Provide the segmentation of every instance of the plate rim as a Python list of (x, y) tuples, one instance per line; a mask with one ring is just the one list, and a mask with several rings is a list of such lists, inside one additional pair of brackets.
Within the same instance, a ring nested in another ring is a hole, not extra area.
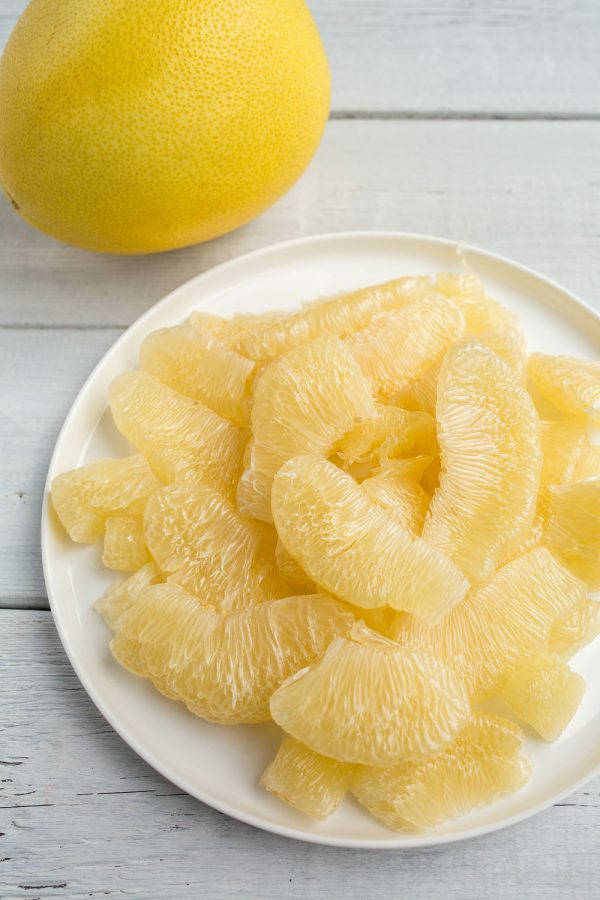
[(151, 749), (139, 743), (124, 725), (106, 707), (94, 684), (80, 668), (71, 650), (52, 589), (48, 543), (49, 515), (49, 489), (55, 463), (64, 437), (90, 383), (107, 358), (128, 340), (130, 332), (141, 325), (157, 311), (168, 305), (177, 295), (211, 276), (248, 261), (296, 247), (340, 240), (389, 238), (420, 242), (454, 249), (458, 253), (473, 254), (489, 261), (502, 263), (567, 296), (569, 302), (600, 323), (600, 313), (557, 281), (509, 257), (455, 239), (403, 231), (369, 229), (327, 232), (280, 241), (235, 256), (205, 270), (180, 284), (138, 316), (106, 350), (87, 376), (70, 406), (57, 436), (50, 460), (44, 486), (40, 525), (42, 568), (52, 618), (67, 658), (90, 700), (115, 731), (136, 754), (161, 775), (189, 795), (233, 819), (267, 832), (296, 840), (319, 845), (355, 849), (386, 850), (408, 850), (456, 843), (496, 832), (533, 817), (580, 789), (600, 772), (600, 761), (567, 788), (552, 794), (550, 798), (507, 817), (499, 822), (473, 826), (452, 834), (423, 833), (417, 835), (390, 833), (390, 838), (355, 838), (306, 832), (302, 829), (274, 823), (260, 816), (243, 811), (201, 790), (191, 790), (169, 765), (156, 759)]

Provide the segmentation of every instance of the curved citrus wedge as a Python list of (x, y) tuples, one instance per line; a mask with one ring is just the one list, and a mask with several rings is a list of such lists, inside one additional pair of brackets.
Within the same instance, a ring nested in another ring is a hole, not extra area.
[(133, 604), (144, 588), (161, 582), (162, 578), (156, 564), (149, 562), (124, 581), (112, 585), (103, 596), (96, 600), (94, 607), (102, 616), (106, 623), (114, 632), (117, 628), (120, 618), (129, 608)]
[(134, 572), (150, 561), (150, 555), (145, 541), (142, 515), (136, 516), (114, 516), (106, 519), (102, 562), (109, 569)]
[(592, 590), (600, 590), (600, 476), (596, 476), (574, 484), (550, 487), (550, 510), (546, 538), (547, 545), (575, 575), (585, 581)]
[(498, 695), (517, 717), (530, 726), (545, 740), (554, 741), (558, 739), (573, 717), (581, 701), (585, 688), (585, 682), (579, 674), (573, 672), (560, 657), (545, 654), (537, 657), (524, 659), (514, 668), (504, 674), (500, 680), (498, 687)]
[(275, 564), (276, 535), (273, 529), (262, 523), (244, 518), (232, 504), (210, 486), (177, 484), (165, 487), (155, 492), (147, 503), (144, 518), (144, 529), (147, 544), (153, 557), (168, 579), (220, 610), (232, 610), (290, 594), (289, 585), (280, 577)]
[(450, 345), (464, 334), (464, 318), (457, 306), (442, 296), (433, 294), (418, 299), (408, 306), (400, 310), (381, 315), (365, 328), (350, 335), (346, 340), (347, 345), (364, 373), (382, 398), (391, 398), (403, 392), (439, 360)]
[(600, 424), (600, 363), (587, 361), (567, 356), (554, 356), (541, 353), (533, 353), (529, 360), (529, 375), (534, 384), (543, 396), (561, 411), (575, 415), (586, 416), (595, 424)]
[(223, 318), (217, 323), (203, 313), (194, 314), (191, 318), (192, 325), (209, 330), (218, 335), (230, 347), (247, 358), (262, 362), (271, 361), (292, 349), (308, 342), (323, 334), (328, 334), (342, 337), (366, 325), (376, 314), (404, 306), (431, 289), (431, 279), (425, 275), (398, 279), (305, 304), (300, 312), (294, 313), (267, 312), (259, 315), (239, 314), (228, 320)]
[(140, 347), (140, 368), (148, 372), (159, 381), (181, 394), (202, 402), (213, 411), (241, 425), (246, 424), (248, 417), (247, 400), (249, 379), (254, 367), (254, 363), (231, 350), (216, 338), (187, 324), (157, 330), (147, 336)]
[(473, 718), (448, 747), (422, 760), (403, 762), (396, 766), (383, 768), (364, 767), (358, 770), (352, 786), (352, 792), (361, 804), (393, 830), (412, 831), (432, 828), (445, 820), (463, 815), (475, 807), (491, 803), (503, 795), (513, 793), (527, 782), (532, 768), (520, 754), (523, 736), (519, 728), (507, 720), (484, 713), (476, 713)]
[(175, 392), (145, 372), (134, 371), (119, 376), (112, 382), (108, 393), (109, 405), (118, 429), (147, 459), (151, 467), (161, 479), (167, 482), (183, 480), (211, 482), (231, 496), (240, 471), (244, 449), (248, 438), (247, 432), (237, 427), (202, 404)]
[(492, 330), (496, 331), (514, 326), (515, 317), (508, 309), (486, 295), (483, 285), (477, 277), (468, 273), (440, 273), (437, 277), (435, 283), (435, 289), (449, 298), (458, 305), (464, 315), (468, 334), (478, 335), (483, 332)]
[(431, 453), (436, 447), (436, 435), (435, 420), (425, 413), (410, 411), (397, 407), (376, 403), (376, 416), (356, 424), (338, 443), (335, 449), (346, 470), (355, 463), (367, 463), (371, 465), (382, 465), (395, 458), (421, 453)]
[(595, 476), (600, 475), (600, 446), (589, 444), (587, 441), (579, 454), (569, 481), (576, 482)]
[(423, 531), (423, 537), (442, 550), (473, 580), (482, 581), (490, 577), (501, 560), (520, 542), (531, 526), (535, 510), (542, 460), (541, 455), (538, 416), (532, 401), (509, 366), (487, 347), (472, 339), (452, 347), (446, 355), (439, 378), (437, 406), (438, 436), (442, 466), (439, 488), (434, 493)]
[(581, 600), (571, 614), (558, 622), (551, 631), (549, 646), (549, 652), (561, 655), (564, 658), (568, 658), (584, 646), (596, 638), (600, 632), (600, 602), (587, 597)]
[(272, 494), (272, 511), (279, 536), (288, 551), (318, 585), (343, 600), (364, 608), (387, 606), (408, 610), (429, 622), (437, 621), (466, 594), (468, 583), (450, 561), (440, 552), (402, 527), (370, 498), (366, 491), (348, 475), (328, 461), (315, 456), (299, 456), (283, 465), (274, 479)]
[(401, 645), (431, 653), (451, 665), (460, 676), (471, 696), (478, 698), (492, 690), (502, 674), (525, 657), (545, 651), (553, 627), (572, 613), (587, 596), (585, 585), (568, 572), (544, 547), (535, 549), (502, 567), (486, 586), (470, 593), (463, 602), (454, 607), (443, 621), (434, 627), (426, 628), (412, 616), (404, 615), (398, 617), (390, 633)]
[(580, 421), (557, 420), (559, 421), (540, 421), (541, 446), (543, 459), (538, 497), (538, 512), (544, 517), (548, 515), (550, 500), (550, 485), (559, 485), (575, 480), (573, 476), (586, 445), (586, 431), (584, 422)]
[(143, 456), (134, 455), (118, 459), (102, 459), (79, 468), (60, 474), (53, 479), (51, 487), (51, 499), (60, 521), (72, 540), (76, 542), (93, 542), (104, 534), (106, 519), (114, 515), (134, 515), (143, 512), (147, 497), (159, 485)]
[(271, 716), (285, 731), (317, 752), (344, 762), (383, 766), (398, 762), (404, 758), (418, 758), (436, 751), (449, 742), (468, 720), (471, 706), (456, 676), (448, 666), (425, 653), (408, 650), (372, 631), (360, 622), (353, 626), (349, 638), (339, 638), (332, 642), (322, 659), (311, 668), (298, 672), (282, 684), (270, 699)]
[[(273, 477), (282, 464), (297, 454), (309, 452), (325, 455), (358, 419), (373, 417), (376, 413), (371, 396), (369, 383), (342, 342), (336, 337), (324, 336), (305, 346), (292, 350), (268, 366), (260, 376), (256, 384), (251, 416), (251, 422), (254, 439), (251, 448), (251, 463), (242, 476), (238, 490), (238, 504), (241, 511), (264, 520)], [(250, 487), (256, 499), (255, 504), (250, 503), (248, 494)]]
[(362, 482), (361, 487), (375, 503), (385, 509), (399, 525), (416, 535), (420, 535), (430, 499), (419, 483), (415, 480), (399, 474), (393, 468), (366, 479)]
[(336, 601), (323, 595), (289, 597), (266, 602), (257, 606), (220, 615), (174, 584), (151, 586), (140, 592), (129, 609), (119, 620), (117, 633), (110, 646), (116, 659), (135, 674), (150, 679), (158, 690), (171, 698), (181, 700), (194, 713), (210, 720), (227, 724), (269, 720), (269, 697), (284, 680), (299, 669), (316, 661), (333, 638), (348, 631), (354, 618)]
[(285, 736), (275, 757), (261, 777), (260, 784), (273, 794), (305, 814), (318, 819), (324, 818), (332, 813), (339, 806), (351, 784), (358, 767), (328, 758), (316, 753), (291, 737)]

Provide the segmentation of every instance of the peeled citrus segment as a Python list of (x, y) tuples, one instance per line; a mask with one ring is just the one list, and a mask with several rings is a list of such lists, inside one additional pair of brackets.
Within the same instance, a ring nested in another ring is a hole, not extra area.
[(142, 515), (134, 516), (114, 516), (106, 519), (102, 562), (109, 569), (134, 572), (151, 560), (145, 541)]
[[(324, 336), (305, 346), (292, 350), (268, 366), (256, 382), (251, 417), (251, 422), (254, 439), (251, 448), (251, 465), (243, 474), (238, 492), (244, 492), (243, 511), (258, 518), (266, 518), (264, 513), (269, 497), (273, 477), (283, 463), (300, 453), (326, 454), (358, 420), (376, 415), (369, 383), (342, 342), (336, 337)], [(248, 494), (255, 491), (256, 505), (252, 507)]]
[(140, 347), (140, 367), (161, 382), (179, 393), (201, 402), (215, 412), (241, 425), (246, 424), (248, 416), (248, 380), (255, 366), (252, 362), (231, 350), (216, 338), (187, 324), (157, 330), (147, 336)]
[(581, 701), (585, 688), (584, 678), (572, 671), (560, 657), (547, 654), (527, 659), (503, 675), (498, 687), (498, 695), (518, 718), (530, 726), (545, 740), (554, 741), (558, 739), (573, 717)]
[(511, 722), (490, 714), (476, 713), (473, 718), (448, 747), (422, 760), (403, 762), (395, 766), (383, 768), (364, 767), (359, 769), (354, 779), (352, 792), (361, 804), (393, 830), (410, 831), (429, 829), (448, 819), (463, 815), (475, 807), (491, 803), (503, 795), (513, 793), (527, 782), (532, 768), (520, 754), (523, 736), (519, 728)]
[(420, 534), (429, 503), (429, 497), (417, 481), (398, 474), (392, 469), (366, 479), (362, 482), (362, 488), (376, 504), (385, 509), (399, 525), (416, 535)]
[(425, 653), (407, 650), (367, 628), (363, 623), (355, 623), (348, 638), (335, 639), (317, 664), (290, 677), (271, 697), (270, 705), (272, 717), (285, 731), (317, 752), (344, 762), (383, 766), (392, 764), (404, 758), (419, 758), (435, 751), (450, 741), (470, 717), (470, 704), (456, 676), (448, 666)]
[(331, 814), (340, 804), (349, 788), (357, 768), (350, 764), (339, 762), (316, 753), (291, 737), (285, 736), (275, 757), (261, 777), (260, 784), (273, 794), (308, 816), (321, 819)]
[(544, 537), (545, 519), (540, 513), (537, 512), (529, 529), (524, 535), (518, 545), (512, 546), (507, 554), (500, 559), (500, 566), (504, 566), (509, 562), (514, 560), (524, 555), (535, 548), (540, 546), (543, 542)]
[(466, 594), (468, 583), (451, 562), (440, 552), (396, 523), (352, 478), (328, 461), (315, 456), (301, 456), (291, 460), (281, 467), (274, 480), (272, 494), (272, 512), (279, 536), (288, 551), (319, 586), (343, 600), (364, 608), (388, 606), (409, 611), (429, 622), (437, 621)]
[(242, 457), (249, 434), (202, 404), (179, 394), (162, 384), (146, 372), (133, 371), (117, 377), (109, 388), (109, 405), (118, 429), (147, 459), (152, 468), (160, 478), (167, 482), (183, 480), (210, 482), (231, 496), (241, 469)]
[(159, 484), (142, 455), (134, 455), (118, 459), (102, 459), (82, 467), (61, 474), (53, 479), (51, 487), (52, 503), (63, 526), (73, 541), (91, 543), (103, 535), (107, 517), (115, 515), (133, 515), (142, 512), (147, 498)]
[(165, 487), (153, 494), (147, 504), (144, 517), (144, 529), (147, 544), (153, 557), (170, 582), (177, 584), (203, 601), (222, 610), (240, 608), (278, 597), (290, 595), (290, 587), (279, 575), (275, 562), (276, 535), (273, 528), (241, 516), (236, 508), (210, 486), (177, 484)]
[(585, 424), (581, 421), (559, 420), (561, 421), (540, 421), (541, 446), (543, 459), (538, 497), (538, 510), (541, 515), (547, 516), (549, 510), (551, 485), (558, 485), (571, 482), (579, 460), (585, 448), (586, 442), (586, 433)]
[(357, 423), (338, 443), (335, 449), (345, 468), (357, 462), (364, 462), (373, 465), (380, 465), (398, 457), (408, 456), (422, 452), (431, 452), (436, 445), (435, 419), (425, 413), (408, 411), (397, 407), (376, 403), (376, 417)]
[(288, 552), (282, 542), (278, 539), (276, 544), (275, 553), (275, 560), (278, 570), (282, 577), (287, 583), (296, 587), (306, 587), (311, 584), (311, 580), (298, 563)]
[(529, 360), (529, 376), (543, 396), (561, 411), (576, 415), (587, 416), (594, 424), (600, 424), (600, 363), (587, 361), (567, 356), (554, 356), (541, 353), (533, 353)]
[(195, 327), (208, 329), (215, 333), (234, 350), (250, 359), (258, 361), (270, 361), (296, 347), (309, 342), (322, 334), (328, 334), (342, 337), (357, 329), (364, 327), (376, 314), (406, 305), (431, 288), (431, 278), (418, 276), (398, 279), (306, 304), (300, 312), (292, 313), (269, 312), (259, 315), (239, 314), (228, 320), (224, 319), (216, 323), (204, 313), (195, 313), (190, 320)]
[(579, 578), (586, 582), (592, 590), (600, 590), (600, 476), (594, 476), (583, 481), (568, 485), (550, 487), (549, 519), (546, 534), (546, 543), (555, 555)]
[(364, 373), (382, 398), (393, 398), (404, 391), (441, 358), (449, 346), (464, 334), (464, 317), (456, 305), (441, 296), (432, 294), (416, 300), (406, 308), (379, 316), (365, 328), (350, 335), (346, 340), (347, 345)]
[(165, 584), (145, 589), (119, 622), (118, 631), (110, 646), (118, 661), (135, 674), (149, 678), (158, 690), (172, 698), (180, 700), (195, 714), (213, 721), (229, 724), (266, 721), (269, 717), (269, 697), (284, 680), (299, 669), (316, 661), (333, 638), (348, 631), (353, 621), (353, 616), (334, 600), (323, 595), (289, 597), (220, 615), (174, 584)]
[(435, 289), (449, 298), (458, 305), (465, 317), (467, 333), (477, 335), (487, 331), (514, 327), (515, 317), (508, 309), (486, 295), (482, 282), (476, 276), (466, 273), (440, 273), (437, 277), (435, 283)]
[(587, 596), (586, 586), (566, 570), (544, 547), (533, 550), (502, 567), (486, 586), (470, 593), (463, 602), (455, 606), (440, 624), (428, 628), (409, 615), (398, 616), (390, 635), (402, 645), (430, 653), (451, 665), (460, 676), (471, 696), (480, 697), (493, 689), (499, 677), (524, 657), (545, 652), (554, 625), (571, 614)]
[(117, 628), (120, 618), (136, 600), (144, 588), (162, 581), (160, 573), (156, 565), (152, 562), (148, 562), (126, 580), (112, 585), (105, 594), (95, 602), (94, 607), (102, 616), (107, 624), (114, 632)]
[(585, 597), (581, 600), (570, 615), (556, 623), (551, 632), (549, 644), (549, 651), (568, 658), (600, 634), (600, 601)]
[(531, 526), (535, 510), (542, 461), (538, 417), (531, 399), (509, 366), (487, 347), (471, 339), (452, 347), (446, 355), (439, 378), (437, 405), (438, 437), (442, 467), (439, 487), (433, 496), (423, 531), (423, 537), (446, 553), (467, 576), (476, 581), (483, 581), (490, 577), (499, 563), (520, 542)]
[(581, 481), (594, 476), (600, 475), (600, 446), (596, 445), (592, 445), (586, 442), (579, 454), (569, 480), (573, 482)]

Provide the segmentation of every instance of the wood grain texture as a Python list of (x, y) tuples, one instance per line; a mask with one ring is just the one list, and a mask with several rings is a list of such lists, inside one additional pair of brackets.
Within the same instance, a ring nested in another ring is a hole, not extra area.
[(464, 843), (411, 852), (342, 850), (299, 843), (258, 831), (229, 819), (182, 793), (140, 760), (104, 721), (83, 690), (64, 655), (49, 612), (0, 610), (0, 632), (3, 636), (0, 676), (3, 714), (0, 729), (0, 895), (5, 898), (119, 896), (185, 898), (314, 898), (320, 900), (352, 896), (359, 890), (369, 897), (420, 900), (479, 900), (583, 898), (598, 897), (597, 832), (600, 803), (600, 778), (556, 807), (516, 827)]
[[(309, 0), (328, 54), (332, 72), (332, 109), (334, 114), (475, 115), (599, 115), (598, 94), (589, 88), (600, 80), (600, 5), (594, 0), (432, 0)], [(1, 48), (26, 4), (25, 0), (0, 0), (0, 44)]]
[(590, 301), (596, 296), (600, 248), (600, 122), (362, 121), (330, 121), (321, 148), (300, 182), (269, 211), (248, 225), (220, 239), (183, 250), (143, 257), (118, 257), (90, 253), (57, 243), (26, 225), (7, 203), (0, 202), (0, 324), (124, 326), (178, 284), (221, 261), (276, 241), (314, 233), (348, 229), (395, 229), (448, 236), (504, 253), (547, 274)]

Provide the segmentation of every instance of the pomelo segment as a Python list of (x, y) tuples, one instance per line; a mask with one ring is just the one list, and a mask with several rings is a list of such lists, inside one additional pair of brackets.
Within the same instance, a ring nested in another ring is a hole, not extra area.
[(401, 831), (416, 831), (432, 828), (442, 822), (465, 814), (475, 807), (484, 805), (521, 788), (529, 779), (532, 766), (519, 754), (524, 735), (517, 726), (503, 718), (477, 712), (473, 718), (448, 747), (422, 760), (403, 762), (395, 766), (383, 768), (363, 767), (358, 770), (353, 783), (352, 792), (361, 804), (391, 829)]
[(371, 466), (384, 465), (393, 459), (437, 451), (435, 420), (428, 414), (416, 411), (410, 411), (397, 407), (376, 403), (376, 416), (356, 424), (338, 443), (335, 449), (346, 471), (355, 463), (363, 463)]
[(150, 679), (158, 690), (173, 699), (181, 700), (194, 713), (207, 719), (225, 724), (260, 722), (269, 719), (269, 698), (277, 687), (293, 673), (317, 660), (334, 637), (348, 631), (353, 621), (352, 615), (340, 604), (328, 597), (317, 595), (282, 598), (219, 616), (213, 607), (203, 606), (198, 599), (172, 583), (145, 588), (136, 598), (135, 602), (119, 620), (117, 633), (110, 646), (118, 661), (135, 674)]
[(155, 560), (167, 579), (195, 595), (203, 602), (224, 611), (241, 608), (290, 594), (290, 587), (279, 574), (275, 562), (276, 532), (263, 523), (247, 519), (213, 487), (202, 485), (177, 484), (165, 487), (153, 494), (146, 507), (144, 518), (144, 530), (147, 544)]
[(275, 757), (261, 777), (260, 784), (273, 794), (305, 814), (317, 819), (322, 819), (334, 812), (342, 801), (356, 772), (357, 767), (328, 758), (314, 752), (304, 745), (287, 735), (283, 740)]
[[(341, 438), (359, 420), (374, 417), (376, 413), (369, 383), (342, 342), (336, 337), (324, 336), (305, 346), (294, 349), (269, 365), (260, 376), (256, 385), (251, 416), (251, 425), (254, 439), (251, 448), (251, 462), (242, 477), (237, 496), (240, 510), (250, 515), (270, 521), (272, 517), (266, 515), (273, 476), (287, 460), (301, 453), (327, 454)], [(256, 502), (251, 504), (252, 491)]]
[(421, 486), (417, 481), (395, 472), (393, 468), (364, 480), (361, 485), (362, 489), (400, 525), (415, 535), (420, 535), (430, 499)]
[(162, 384), (146, 372), (134, 371), (118, 376), (109, 387), (109, 405), (118, 429), (146, 458), (154, 472), (165, 482), (182, 481), (211, 483), (230, 496), (234, 495), (248, 434), (202, 404), (178, 393)]
[(471, 340), (453, 346), (447, 353), (440, 373), (436, 412), (442, 469), (439, 487), (434, 494), (423, 529), (423, 537), (446, 554), (470, 579), (481, 582), (489, 578), (503, 558), (519, 545), (531, 526), (534, 516), (542, 462), (539, 421), (533, 402), (509, 366), (484, 344)]
[(158, 484), (145, 459), (140, 454), (117, 459), (101, 459), (82, 467), (60, 474), (53, 479), (51, 489), (51, 499), (60, 521), (72, 540), (76, 542), (93, 542), (103, 535), (107, 518), (116, 515), (135, 515), (142, 512), (147, 498)]
[(285, 731), (317, 752), (343, 762), (380, 766), (396, 763), (405, 758), (422, 758), (448, 744), (471, 716), (467, 697), (456, 676), (448, 666), (425, 653), (408, 650), (370, 630), (362, 623), (356, 623), (348, 638), (338, 638), (331, 643), (322, 659), (311, 668), (298, 672), (281, 685), (270, 699), (271, 716)]
[(161, 382), (179, 393), (201, 402), (215, 412), (239, 425), (247, 424), (249, 411), (248, 407), (249, 380), (254, 368), (253, 363), (228, 348), (216, 338), (187, 324), (157, 330), (147, 336), (140, 347), (140, 367)]
[(600, 424), (600, 363), (587, 361), (567, 356), (556, 356), (540, 353), (533, 353), (529, 360), (529, 376), (543, 396), (561, 411), (572, 415), (587, 416), (593, 424)]
[(515, 316), (506, 308), (486, 295), (482, 282), (475, 276), (469, 273), (440, 273), (435, 280), (435, 289), (449, 298), (460, 308), (464, 315), (468, 334), (477, 335), (487, 331), (495, 331), (513, 327), (515, 323)]
[(452, 563), (440, 552), (402, 527), (369, 497), (368, 493), (348, 475), (328, 461), (315, 456), (301, 456), (291, 460), (281, 467), (274, 480), (272, 494), (272, 510), (279, 537), (288, 551), (318, 585), (340, 599), (364, 608), (388, 606), (409, 610), (429, 623), (439, 620), (466, 594), (468, 583)]
[(551, 632), (549, 644), (549, 652), (558, 654), (567, 659), (584, 646), (596, 638), (600, 632), (600, 601), (585, 597), (580, 600), (573, 611), (568, 616), (556, 623)]
[(120, 619), (141, 594), (146, 587), (162, 582), (162, 577), (156, 565), (152, 562), (148, 562), (126, 580), (112, 585), (103, 596), (96, 600), (94, 607), (102, 616), (104, 620), (111, 630), (116, 631)]
[(568, 485), (550, 487), (549, 516), (546, 540), (548, 546), (575, 575), (585, 581), (592, 591), (600, 589), (600, 476), (594, 476), (583, 481)]

